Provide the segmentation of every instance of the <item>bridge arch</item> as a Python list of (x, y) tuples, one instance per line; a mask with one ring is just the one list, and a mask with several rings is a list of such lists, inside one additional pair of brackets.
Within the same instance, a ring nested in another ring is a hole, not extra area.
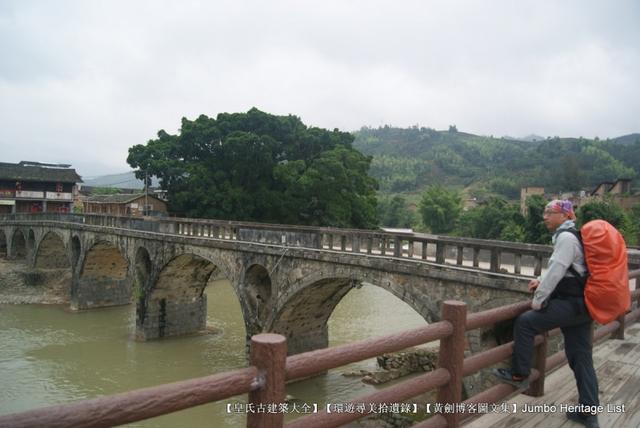
[[(207, 258), (193, 253), (184, 253), (174, 257), (162, 266), (155, 280), (145, 292), (144, 303), (138, 306), (138, 315), (137, 336), (145, 340), (196, 333), (206, 330), (207, 302), (207, 296), (204, 290), (210, 278), (220, 269), (218, 265)], [(145, 265), (145, 255), (141, 255), (141, 264)], [(144, 270), (140, 272), (142, 279)]]
[(0, 257), (6, 258), (8, 254), (8, 241), (7, 236), (4, 230), (0, 228)]
[(265, 267), (259, 264), (253, 264), (246, 270), (244, 278), (244, 288), (251, 311), (261, 320), (262, 325), (270, 314), (272, 305), (272, 295), (274, 294), (272, 288), (272, 282), (269, 273)]
[(72, 269), (77, 269), (79, 260), (82, 253), (82, 247), (80, 239), (77, 235), (73, 235), (71, 239), (71, 261)]
[(37, 246), (37, 249), (35, 253), (35, 267), (41, 269), (54, 269), (69, 268), (71, 267), (69, 259), (68, 259), (63, 237), (57, 233), (52, 231), (46, 232)]
[[(88, 249), (83, 259), (77, 280), (74, 284), (72, 303), (73, 309), (85, 309), (95, 307), (122, 305), (130, 303), (132, 294), (131, 281), (128, 275), (128, 262), (115, 244), (105, 240), (97, 240)], [(79, 238), (75, 244), (72, 237), (71, 244), (73, 254), (74, 248), (79, 251), (80, 245)]]
[(27, 250), (28, 252), (33, 254), (36, 245), (35, 234), (33, 229), (29, 229), (27, 236)]
[[(278, 311), (275, 315), (271, 325), (271, 330), (287, 337), (289, 354), (295, 354), (321, 348), (327, 347), (329, 343), (327, 322), (342, 299), (354, 288), (361, 286), (363, 276), (355, 274), (347, 277), (339, 277), (325, 278), (321, 272), (309, 276), (303, 284), (299, 284), (294, 293), (288, 293), (288, 298), (280, 302)], [(438, 320), (435, 310), (438, 305), (434, 302), (433, 307), (413, 297), (407, 289), (394, 284), (389, 280), (382, 280), (366, 280), (367, 284), (381, 288), (405, 303), (427, 322), (433, 322)]]
[(16, 259), (25, 259), (28, 253), (27, 250), (27, 245), (24, 233), (21, 229), (15, 229), (11, 242), (12, 248), (12, 252), (11, 250), (12, 256)]

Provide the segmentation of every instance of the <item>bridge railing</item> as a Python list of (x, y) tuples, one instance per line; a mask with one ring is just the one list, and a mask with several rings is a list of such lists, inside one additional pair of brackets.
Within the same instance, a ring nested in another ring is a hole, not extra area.
[[(262, 334), (254, 336), (251, 341), (250, 367), (220, 374), (20, 413), (0, 416), (0, 427), (107, 427), (142, 420), (210, 402), (227, 399), (242, 393), (249, 393), (247, 406), (265, 411), (248, 412), (247, 427), (327, 428), (340, 426), (375, 413), (376, 406), (398, 403), (427, 392), (437, 390), (437, 401), (445, 410), (415, 425), (420, 428), (447, 427), (458, 427), (462, 420), (477, 415), (466, 411), (458, 411), (458, 406), (468, 409), (479, 405), (499, 402), (515, 391), (515, 387), (507, 384), (498, 384), (462, 401), (462, 381), (464, 377), (501, 362), (512, 354), (513, 341), (465, 358), (465, 332), (513, 319), (530, 308), (530, 302), (523, 302), (467, 315), (465, 302), (445, 301), (442, 307), (442, 320), (428, 326), (390, 335), (286, 357), (286, 338), (276, 334)], [(330, 406), (325, 410), (299, 418), (285, 425), (283, 412), (267, 410), (285, 402), (285, 382), (309, 377), (357, 361), (427, 343), (435, 340), (440, 340), (438, 366), (435, 370), (347, 403), (355, 407), (364, 404), (363, 412), (330, 412)], [(556, 329), (535, 338), (535, 365), (529, 377), (531, 384), (526, 393), (535, 396), (543, 396), (545, 374), (567, 361), (563, 350), (547, 357), (547, 338), (561, 333)], [(640, 319), (640, 292), (637, 288), (640, 270), (630, 272), (629, 277), (636, 280), (636, 289), (632, 293), (631, 311), (612, 322), (595, 330), (594, 340), (600, 340), (612, 334), (617, 338), (624, 338), (625, 326)]]
[[(382, 231), (271, 224), (203, 219), (152, 217), (107, 216), (98, 214), (25, 213), (21, 214), (7, 214), (0, 216), (0, 221), (56, 221), (153, 232), (207, 239), (216, 239), (262, 243), (292, 247), (300, 247), (373, 256), (383, 256), (462, 267), (496, 273), (535, 276), (541, 275), (542, 267), (552, 251), (551, 246), (414, 233), (391, 233)], [(629, 265), (632, 270), (640, 267), (640, 252), (629, 253)]]

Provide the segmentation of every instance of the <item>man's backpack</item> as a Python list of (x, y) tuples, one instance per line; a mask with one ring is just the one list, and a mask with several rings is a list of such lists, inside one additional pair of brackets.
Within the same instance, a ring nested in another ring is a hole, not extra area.
[(593, 220), (583, 225), (580, 230), (579, 235), (584, 251), (584, 257), (588, 272), (584, 292), (585, 304), (592, 318), (600, 324), (607, 324), (626, 312), (630, 307), (630, 295), (628, 274), (626, 245), (623, 238), (614, 226), (603, 220)]

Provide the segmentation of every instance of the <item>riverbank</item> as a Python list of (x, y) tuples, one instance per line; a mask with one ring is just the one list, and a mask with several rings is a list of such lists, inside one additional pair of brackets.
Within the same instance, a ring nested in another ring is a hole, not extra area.
[(0, 259), (0, 304), (64, 304), (69, 302), (69, 295), (71, 279), (71, 272), (67, 269), (40, 269), (36, 270), (28, 268), (24, 261)]

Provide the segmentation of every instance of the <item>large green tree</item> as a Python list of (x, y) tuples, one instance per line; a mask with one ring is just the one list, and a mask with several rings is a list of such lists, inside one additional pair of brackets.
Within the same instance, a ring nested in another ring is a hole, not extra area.
[(455, 229), (456, 222), (462, 210), (461, 197), (458, 192), (448, 190), (440, 185), (435, 185), (429, 187), (424, 193), (421, 200), (419, 208), (423, 223), (433, 233), (447, 233)]
[(459, 225), (458, 232), (463, 236), (485, 239), (507, 240), (514, 241), (524, 241), (526, 233), (524, 225), (525, 222), (516, 205), (509, 204), (507, 201), (501, 198), (490, 198), (486, 203), (463, 213), (459, 221)]
[(174, 136), (162, 130), (158, 132), (157, 138), (130, 148), (127, 161), (135, 170), (139, 179), (146, 174), (157, 176), (163, 189), (168, 191), (170, 209), (179, 214), (192, 217), (347, 227), (371, 228), (377, 224), (375, 191), (378, 184), (368, 174), (371, 159), (352, 148), (353, 135), (345, 132), (308, 127), (296, 116), (274, 116), (254, 108), (246, 113), (221, 113), (215, 119), (202, 115), (194, 120), (182, 119), (180, 132)]

